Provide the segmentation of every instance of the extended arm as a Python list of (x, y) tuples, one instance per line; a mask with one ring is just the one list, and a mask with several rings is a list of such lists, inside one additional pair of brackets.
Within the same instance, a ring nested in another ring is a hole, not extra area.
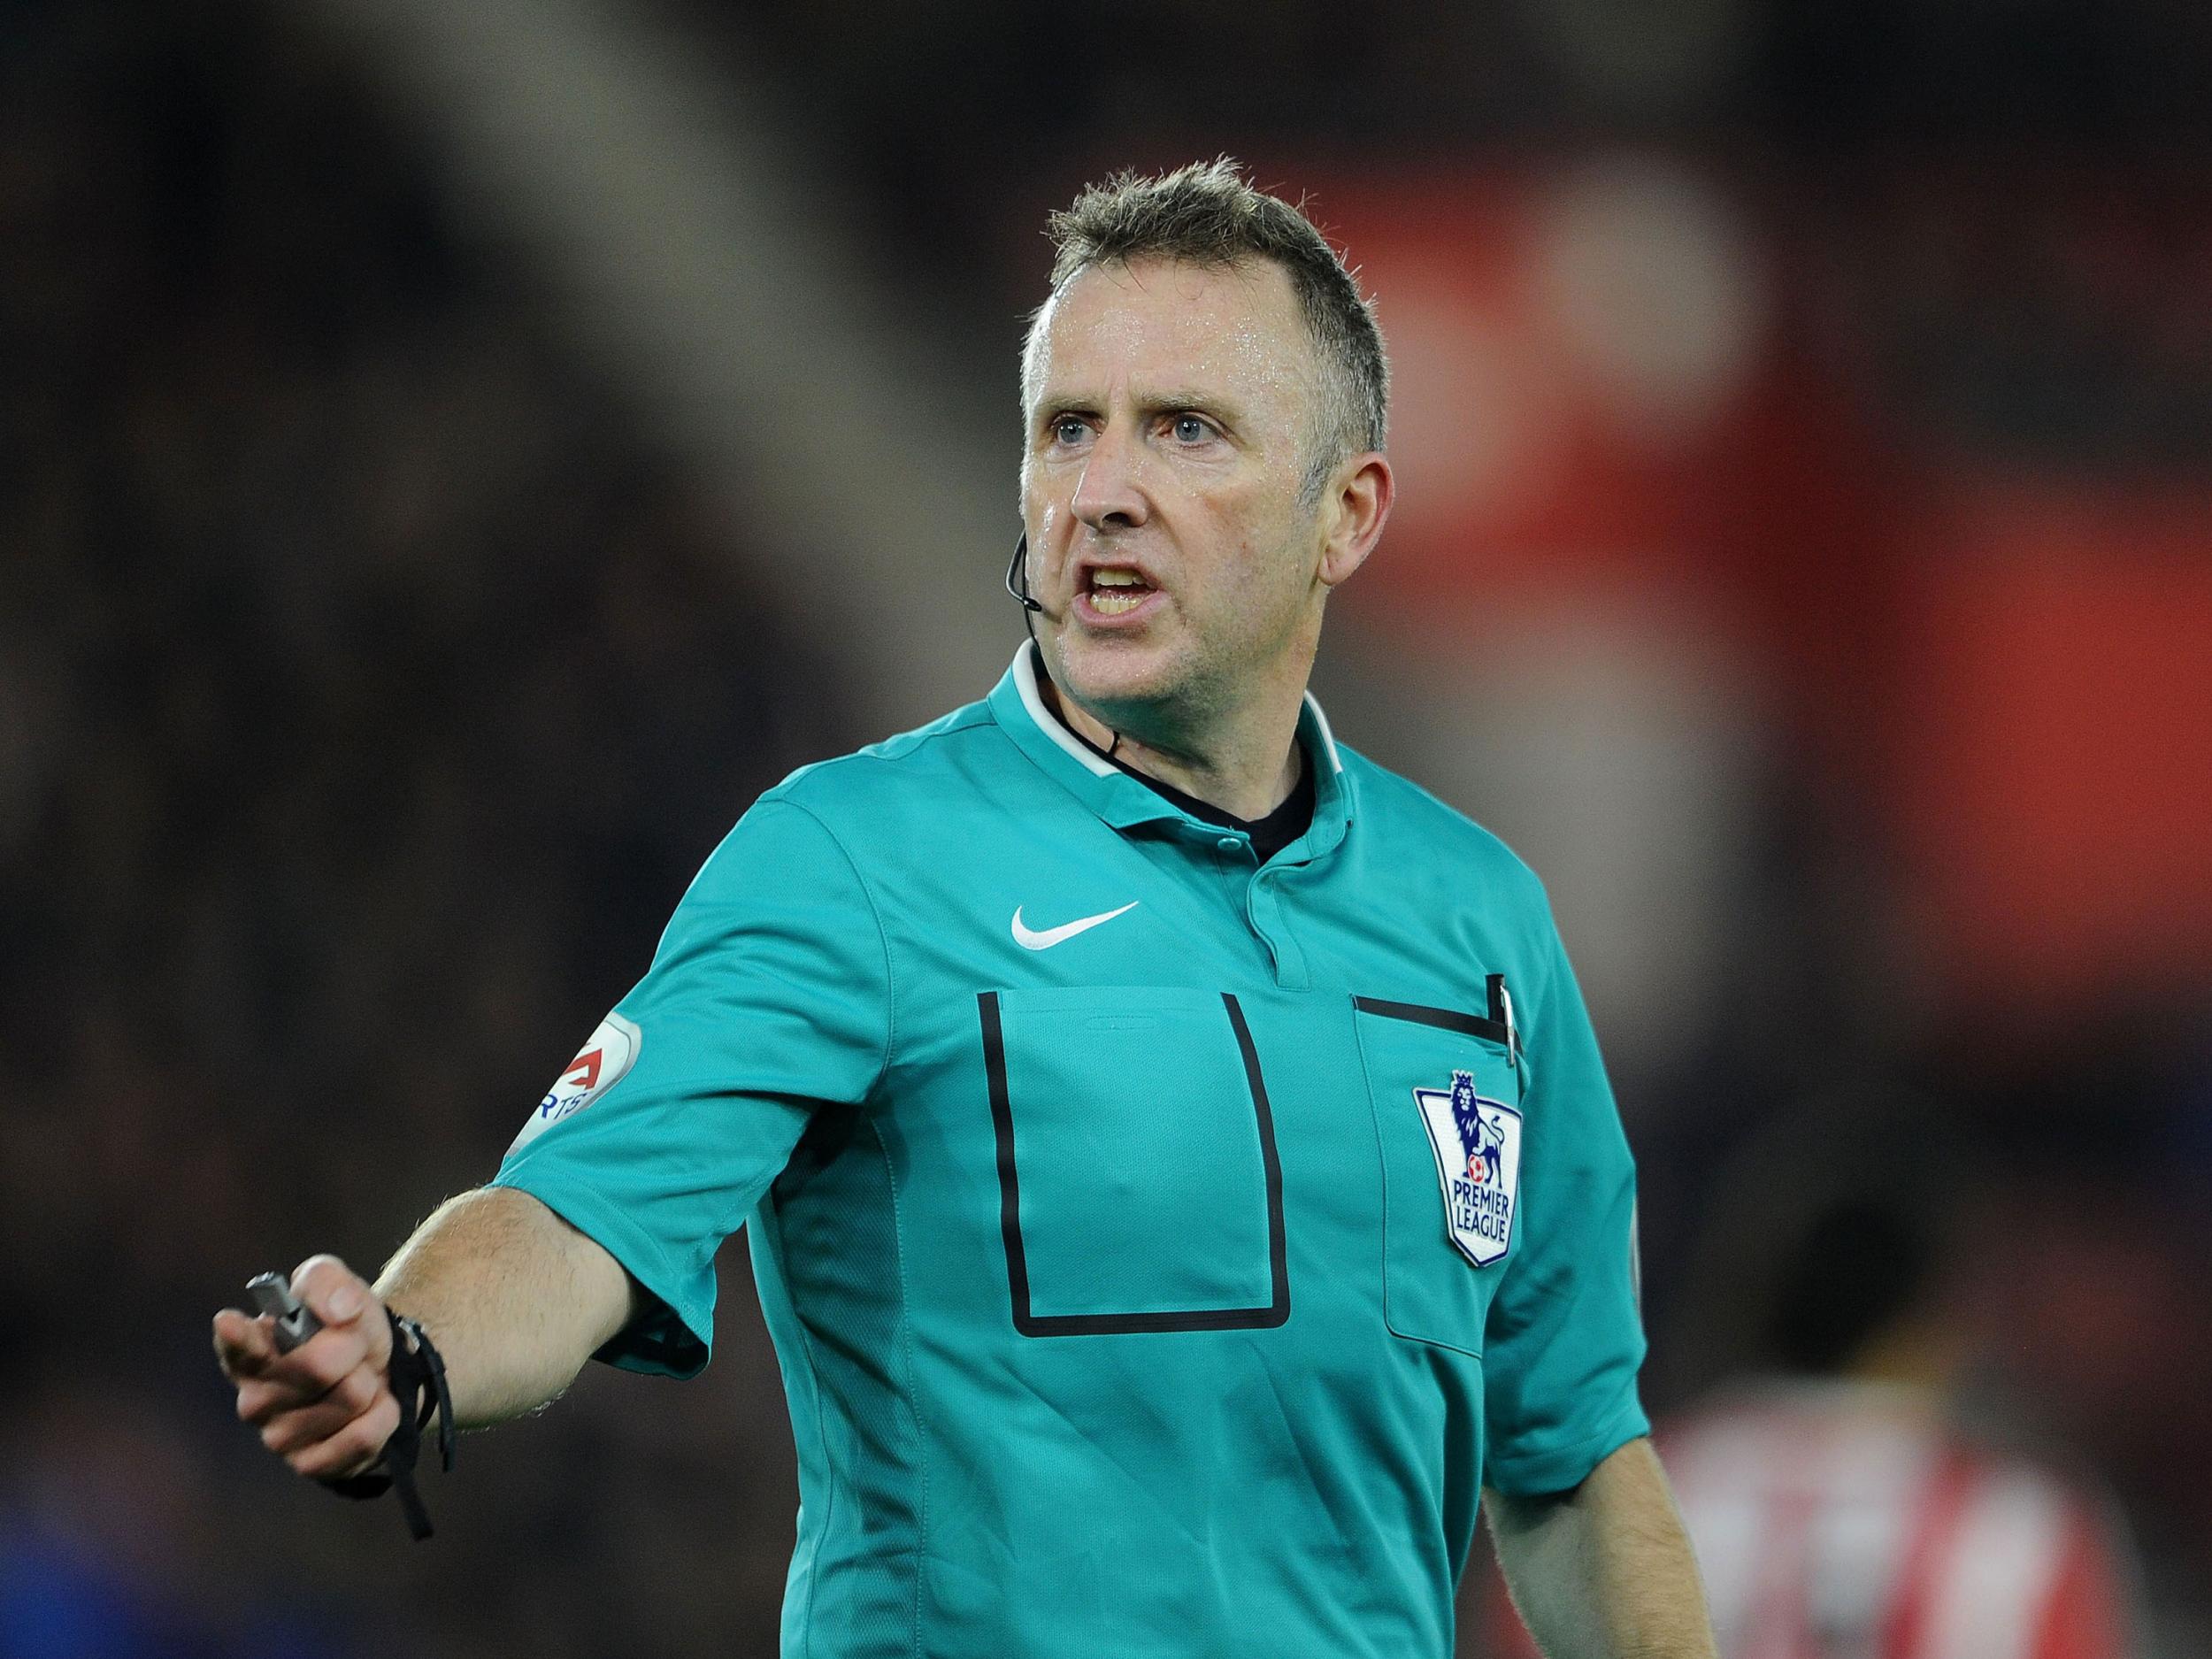
[(445, 1358), (458, 1427), (481, 1426), (532, 1411), (565, 1392), (594, 1352), (620, 1331), (637, 1312), (636, 1286), (611, 1254), (529, 1194), (507, 1187), (487, 1187), (449, 1200), (429, 1217), (385, 1267), (376, 1284), (377, 1294), (397, 1311), (419, 1320)]
[(1574, 1489), (1538, 1497), (1511, 1497), (1492, 1491), (1485, 1495), (1497, 1555), (1517, 1606), (1547, 1659), (1712, 1659), (1716, 1653), (1695, 1563), (1659, 1463), (1647, 1440), (1637, 1438), (1613, 1452)]
[(323, 1322), (323, 1331), (288, 1356), (277, 1353), (268, 1323), (227, 1309), (215, 1317), (215, 1345), (225, 1371), (238, 1386), (238, 1415), (261, 1427), (263, 1440), (303, 1475), (326, 1478), (355, 1473), (373, 1463), (398, 1422), (397, 1408), (387, 1384), (391, 1338), (384, 1305), (418, 1319), (445, 1360), (457, 1426), (479, 1426), (527, 1413), (563, 1393), (593, 1352), (634, 1317), (639, 1292), (613, 1256), (533, 1197), (509, 1188), (484, 1188), (449, 1200), (423, 1223), (371, 1287), (334, 1256), (311, 1257), (293, 1276), (294, 1289)]

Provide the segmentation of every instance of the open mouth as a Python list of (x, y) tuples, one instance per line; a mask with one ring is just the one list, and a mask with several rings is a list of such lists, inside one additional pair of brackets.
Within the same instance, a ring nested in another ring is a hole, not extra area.
[(1100, 616), (1109, 618), (1125, 615), (1135, 610), (1156, 590), (1136, 571), (1125, 567), (1102, 566), (1090, 569), (1085, 573), (1083, 589), (1091, 609)]

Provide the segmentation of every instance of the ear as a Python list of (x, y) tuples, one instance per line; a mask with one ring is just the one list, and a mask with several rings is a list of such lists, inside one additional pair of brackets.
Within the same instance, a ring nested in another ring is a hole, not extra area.
[(1364, 562), (1379, 540), (1394, 499), (1394, 478), (1386, 457), (1371, 450), (1350, 459), (1337, 470), (1331, 489), (1321, 503), (1319, 516), (1323, 536), (1317, 577), (1326, 587), (1333, 588), (1352, 575)]

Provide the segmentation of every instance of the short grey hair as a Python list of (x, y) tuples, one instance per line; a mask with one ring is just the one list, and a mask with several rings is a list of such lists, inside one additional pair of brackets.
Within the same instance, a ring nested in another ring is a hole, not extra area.
[(1330, 472), (1354, 454), (1383, 449), (1386, 434), (1389, 372), (1381, 330), (1356, 276), (1303, 210), (1251, 185), (1236, 162), (1225, 156), (1148, 178), (1127, 170), (1085, 188), (1069, 208), (1051, 214), (1046, 230), (1056, 249), (1051, 296), (1033, 317), (1024, 351), (1025, 392), (1049, 305), (1073, 279), (1089, 268), (1153, 257), (1217, 268), (1270, 260), (1284, 269), (1317, 353), (1323, 398), (1300, 495), (1309, 509), (1317, 503)]

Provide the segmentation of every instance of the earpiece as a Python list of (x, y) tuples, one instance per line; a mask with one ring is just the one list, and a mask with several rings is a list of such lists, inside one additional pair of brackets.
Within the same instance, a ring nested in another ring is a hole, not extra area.
[(1007, 590), (1030, 614), (1042, 613), (1043, 607), (1029, 595), (1025, 566), (1027, 549), (1025, 531), (1018, 538), (1006, 577)]

